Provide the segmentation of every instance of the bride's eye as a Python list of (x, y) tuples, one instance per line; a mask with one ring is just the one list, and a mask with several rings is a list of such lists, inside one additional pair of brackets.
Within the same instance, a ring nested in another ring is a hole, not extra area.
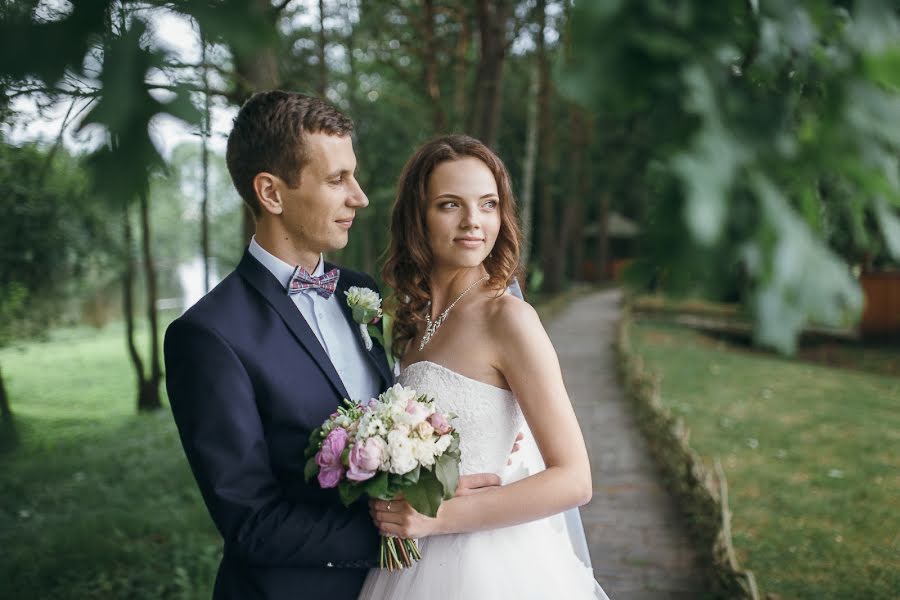
[(439, 207), (442, 209), (446, 209), (453, 208), (457, 206), (457, 203), (452, 201), (448, 201), (440, 204)]
[(496, 200), (488, 200), (483, 206), (488, 209), (495, 209), (498, 205), (498, 201)]

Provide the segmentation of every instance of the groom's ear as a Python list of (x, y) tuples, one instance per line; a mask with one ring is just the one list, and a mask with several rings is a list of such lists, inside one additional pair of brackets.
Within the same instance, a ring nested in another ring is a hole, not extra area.
[(262, 211), (272, 214), (280, 215), (283, 211), (282, 197), (279, 191), (281, 181), (275, 176), (269, 173), (264, 172), (260, 172), (253, 178), (253, 186), (259, 202)]

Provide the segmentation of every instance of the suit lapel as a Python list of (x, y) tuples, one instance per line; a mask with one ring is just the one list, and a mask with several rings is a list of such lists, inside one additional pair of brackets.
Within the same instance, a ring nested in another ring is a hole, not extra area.
[(273, 275), (246, 250), (236, 270), (247, 281), (255, 288), (280, 316), (296, 339), (311, 357), (330, 382), (340, 397), (349, 399), (350, 397), (343, 383), (324, 349), (295, 304)]
[[(370, 363), (376, 370), (382, 382), (382, 388), (393, 386), (393, 376), (388, 366), (385, 350), (377, 341), (373, 340), (372, 350), (366, 350), (360, 331), (360, 325), (353, 320), (352, 310), (347, 303), (345, 293), (354, 283), (342, 275), (339, 279), (335, 293), (338, 297), (339, 304), (346, 319), (354, 332), (354, 337), (359, 347)], [(326, 271), (334, 266), (326, 263)]]

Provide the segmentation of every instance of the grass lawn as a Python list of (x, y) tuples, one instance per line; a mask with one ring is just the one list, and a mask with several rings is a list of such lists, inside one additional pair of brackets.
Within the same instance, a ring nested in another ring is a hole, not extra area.
[(2, 349), (0, 359), (21, 443), (17, 449), (0, 456), (0, 597), (21, 599), (68, 598), (186, 598), (209, 599), (221, 548), (220, 539), (209, 518), (185, 460), (169, 408), (151, 415), (135, 415), (136, 391), (121, 325), (102, 330), (72, 329), (54, 332), (49, 340)]
[[(895, 600), (900, 592), (900, 387), (899, 377), (871, 372), (873, 365), (892, 364), (888, 349), (861, 349), (854, 359), (846, 357), (840, 369), (747, 350), (684, 328), (648, 319), (636, 321), (631, 331), (631, 345), (661, 377), (661, 400), (690, 427), (692, 446), (708, 461), (720, 456), (728, 479), (734, 543), (741, 565), (754, 571), (762, 592), (783, 599)], [(848, 368), (857, 362), (861, 370)]]

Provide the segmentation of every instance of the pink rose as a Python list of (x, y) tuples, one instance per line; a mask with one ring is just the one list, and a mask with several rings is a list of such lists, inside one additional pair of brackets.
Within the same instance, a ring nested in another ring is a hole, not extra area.
[(349, 470), (347, 474), (348, 479), (354, 481), (364, 481), (373, 477), (380, 466), (385, 448), (385, 443), (381, 438), (373, 437), (363, 441), (356, 443), (351, 450), (349, 458)]
[(341, 465), (341, 455), (347, 445), (348, 437), (347, 431), (342, 428), (336, 428), (328, 434), (324, 440), (321, 448), (316, 457), (316, 462), (321, 468), (336, 467)]
[(414, 399), (409, 400), (405, 411), (410, 415), (413, 423), (418, 423), (425, 420), (429, 415), (429, 409), (424, 405), (418, 402)]
[(340, 481), (343, 474), (343, 467), (336, 467), (338, 468), (328, 467), (320, 468), (317, 478), (321, 488), (326, 489), (336, 487)]
[(446, 418), (440, 413), (436, 412), (428, 418), (428, 421), (432, 426), (438, 435), (444, 435), (450, 432), (452, 428)]

